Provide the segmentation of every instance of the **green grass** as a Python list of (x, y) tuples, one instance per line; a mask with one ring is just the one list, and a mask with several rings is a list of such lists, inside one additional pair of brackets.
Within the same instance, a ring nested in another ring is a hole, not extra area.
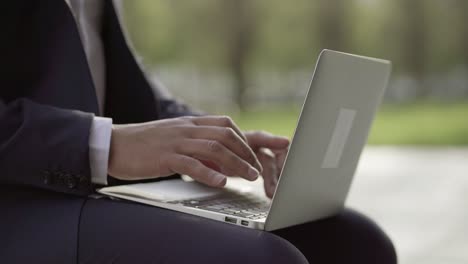
[[(442, 103), (420, 102), (420, 103), (389, 105), (385, 105), (380, 108), (370, 134), (369, 143), (377, 145), (437, 145), (441, 146), (446, 145), (468, 145), (468, 102), (453, 103), (447, 104)], [(269, 131), (276, 134), (288, 136), (292, 136), (297, 120), (299, 112), (299, 108), (286, 107), (264, 110), (259, 110), (244, 112), (233, 116), (234, 119), (243, 130), (254, 130), (259, 129)]]

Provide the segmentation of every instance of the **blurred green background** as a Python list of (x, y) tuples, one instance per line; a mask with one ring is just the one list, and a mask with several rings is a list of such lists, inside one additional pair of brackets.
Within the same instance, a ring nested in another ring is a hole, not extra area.
[(423, 145), (468, 145), (468, 15), (468, 0), (293, 0), (289, 1), (271, 0), (139, 0), (135, 1), (122, 1), (123, 13), (129, 36), (151, 79), (162, 82), (173, 95), (204, 111), (232, 115), (243, 129), (263, 129), (276, 133), (291, 136), (320, 50), (326, 48), (392, 60), (394, 67), (392, 79), (370, 135), (370, 144)]

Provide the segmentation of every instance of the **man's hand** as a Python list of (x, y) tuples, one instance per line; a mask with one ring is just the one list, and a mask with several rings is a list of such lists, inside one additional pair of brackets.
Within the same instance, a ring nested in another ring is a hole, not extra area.
[[(185, 117), (161, 120), (146, 123), (126, 125), (114, 125), (112, 132), (108, 172), (113, 177), (124, 180), (135, 180), (168, 176), (176, 173), (189, 175), (194, 179), (209, 186), (218, 187), (224, 186), (226, 182), (226, 176), (239, 176), (251, 181), (257, 179), (263, 169), (257, 157), (247, 143), (247, 139), (229, 117), (219, 116), (204, 116), (202, 117)], [(274, 147), (267, 144), (262, 144), (260, 139), (260, 147)]]
[(279, 175), (282, 169), (288, 149), (289, 141), (286, 137), (274, 136), (265, 132), (257, 131), (255, 132), (245, 132), (248, 144), (256, 154), (263, 168), (264, 187), (267, 196), (272, 198), (277, 184)]

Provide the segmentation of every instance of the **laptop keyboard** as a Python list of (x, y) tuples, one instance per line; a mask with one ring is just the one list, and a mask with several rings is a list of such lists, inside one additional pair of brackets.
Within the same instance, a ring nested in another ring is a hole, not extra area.
[(270, 204), (268, 201), (252, 195), (228, 193), (218, 196), (198, 200), (194, 199), (179, 201), (175, 201), (170, 203), (179, 203), (185, 206), (206, 210), (225, 214), (254, 220), (259, 219), (266, 218)]

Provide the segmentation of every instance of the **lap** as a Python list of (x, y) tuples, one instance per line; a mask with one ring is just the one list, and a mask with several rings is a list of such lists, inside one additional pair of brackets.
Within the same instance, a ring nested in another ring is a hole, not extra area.
[(291, 244), (285, 240), (273, 234), (257, 230), (252, 230), (176, 212), (147, 206), (124, 202), (104, 200), (89, 200), (83, 210), (80, 227), (80, 246), (79, 253), (80, 261), (84, 263), (103, 263), (107, 262), (130, 263), (191, 263), (307, 263), (303, 255)]
[(334, 217), (275, 231), (271, 233), (258, 230), (253, 230), (176, 212), (132, 203), (103, 200), (89, 200), (86, 205), (81, 219), (80, 259), (86, 262), (92, 260), (99, 262), (116, 259), (125, 262), (131, 262), (137, 259), (142, 263), (148, 262), (181, 263), (193, 262), (202, 263), (307, 263), (305, 256), (310, 263), (396, 263), (395, 251), (391, 242), (382, 230), (371, 220), (361, 214), (349, 209)]
[(0, 263), (24, 263), (28, 262), (53, 263), (100, 263), (114, 262), (119, 263), (190, 263), (307, 263), (306, 257), (310, 263), (395, 263), (396, 259), (393, 247), (386, 235), (370, 220), (359, 213), (346, 209), (338, 216), (276, 231), (272, 233), (240, 227), (163, 209), (125, 202), (105, 199), (95, 200), (29, 189), (24, 189), (0, 186), (0, 207), (6, 214), (0, 220), (0, 232), (3, 238), (0, 242)]

